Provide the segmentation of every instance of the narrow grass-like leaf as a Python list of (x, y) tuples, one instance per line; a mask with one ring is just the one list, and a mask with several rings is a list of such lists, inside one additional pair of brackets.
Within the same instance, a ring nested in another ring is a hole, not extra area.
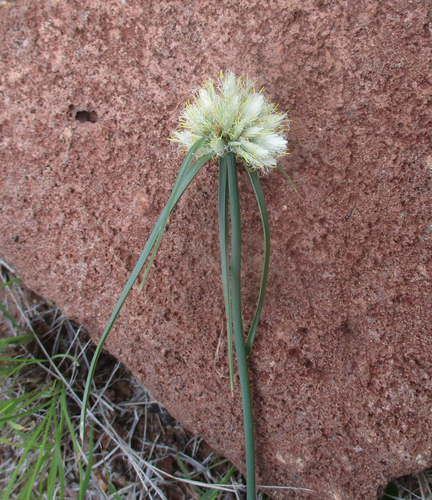
[(38, 428), (34, 431), (32, 436), (29, 441), (28, 446), (17, 465), (10, 479), (7, 487), (5, 491), (3, 496), (3, 500), (9, 500), (11, 493), (15, 486), (15, 481), (18, 474), (25, 460), (27, 455), (32, 448), (33, 445), (37, 438), (44, 428), (46, 421), (48, 418), (48, 413), (47, 413)]
[[(48, 477), (47, 484), (47, 488), (46, 492), (48, 500), (54, 500), (55, 483), (60, 461), (61, 463), (61, 454), (59, 457), (59, 449), (56, 442), (53, 454), (52, 460), (50, 466), (50, 471)], [(57, 424), (55, 420), (55, 438), (57, 442)]]
[(107, 478), (107, 481), (104, 482), (110, 494), (117, 500), (123, 500), (118, 493), (117, 490), (112, 482), (110, 478), (109, 472), (107, 469), (106, 464), (104, 468), (105, 470), (105, 474)]
[(255, 314), (250, 328), (245, 347), (247, 356), (251, 355), (254, 340), (264, 301), (269, 267), (270, 253), (270, 229), (268, 215), (264, 197), (257, 171), (251, 171), (247, 169), (256, 197), (260, 213), (263, 227), (265, 252), (264, 253), (264, 260), (262, 276), (258, 301)]
[(227, 320), (227, 332), (228, 354), (229, 363), (230, 385), (231, 391), (234, 391), (233, 349), (232, 340), (232, 325), (231, 306), (230, 283), (229, 254), (229, 233), (228, 202), (228, 187), (227, 164), (225, 156), (219, 159), (219, 185), (218, 208), (219, 228), (220, 240), (221, 262), (222, 275), (225, 309)]
[(0, 289), (2, 289), (14, 283), (21, 283), (22, 281), (22, 279), (18, 277), (8, 281), (0, 285)]
[[(47, 362), (47, 360), (45, 359), (36, 359), (10, 358), (6, 358), (0, 357), (0, 366), (8, 365), (12, 365), (12, 364), (25, 366), (37, 363)], [(3, 369), (0, 369), (0, 373), (3, 374)], [(10, 366), (7, 367), (10, 368)]]
[[(179, 466), (182, 472), (188, 480), (192, 482), (192, 478), (190, 477), (189, 473), (186, 468), (178, 453), (176, 455), (176, 459)], [(200, 495), (203, 495), (204, 493), (198, 486), (194, 485), (193, 486), (194, 490)]]
[[(18, 330), (22, 331), (25, 329), (21, 327), (21, 326), (17, 324), (15, 320), (10, 314), (4, 304), (0, 302), (0, 309), (4, 316), (10, 321), (14, 328), (18, 329)], [(2, 289), (12, 284), (17, 283), (21, 283), (21, 278), (16, 278), (6, 282), (1, 285), (0, 284), (0, 289)]]
[[(208, 491), (202, 496), (201, 496), (200, 500), (213, 500), (220, 494), (220, 490), (214, 489), (212, 489)], [(218, 484), (219, 485), (226, 485), (236, 470), (236, 466), (231, 466), (231, 467), (224, 476)]]
[(110, 479), (108, 483), (105, 483), (108, 490), (111, 495), (117, 500), (123, 500), (118, 493), (115, 487), (111, 481), (110, 482)]
[[(0, 437), (0, 443), (2, 443), (9, 446), (17, 448), (24, 448), (24, 449), (28, 447), (28, 444), (24, 443), (19, 443)], [(35, 443), (37, 444), (32, 445), (30, 449), (33, 450), (39, 450), (41, 445), (39, 443)]]
[[(20, 418), (24, 417), (28, 415), (32, 415), (38, 411), (44, 408), (50, 404), (50, 401), (46, 401), (48, 402), (39, 405), (26, 411), (23, 411), (15, 414), (14, 412), (10, 412), (5, 416), (1, 418), (0, 419), (0, 426), (10, 421), (12, 421), (16, 419), (16, 418)], [(19, 409), (23, 408), (21, 406)], [(18, 409), (17, 412), (19, 411)]]
[[(17, 373), (21, 372), (25, 367), (34, 364), (39, 364), (49, 362), (49, 360), (45, 359), (28, 359), (24, 360), (22, 359), (4, 358), (0, 358), (0, 375), (3, 377), (7, 375), (10, 378)], [(6, 368), (2, 367), (2, 363), (5, 363)]]
[(21, 327), (21, 326), (17, 324), (15, 320), (10, 314), (7, 310), (5, 306), (0, 301), (0, 310), (6, 318), (10, 321), (14, 328), (18, 329), (18, 330), (22, 331), (25, 329)]
[(255, 500), (256, 485), (255, 482), (255, 463), (254, 434), (250, 388), (244, 340), (243, 335), (241, 300), (241, 227), (237, 172), (235, 155), (231, 153), (226, 156), (227, 162), (231, 220), (231, 285), (232, 311), (234, 335), (242, 398), (245, 442), (246, 462), (247, 500)]
[(59, 407), (60, 413), (60, 420), (57, 418), (54, 419), (54, 439), (55, 445), (48, 478), (46, 494), (48, 500), (54, 500), (56, 478), (59, 477), (59, 494), (58, 498), (62, 500), (64, 495), (64, 470), (63, 461), (61, 453), (62, 438), (64, 425), (64, 415), (61, 407), (63, 394), (65, 396), (65, 390), (62, 386), (60, 394), (60, 399), (57, 406)]
[[(65, 391), (63, 391), (60, 398), (60, 403), (61, 411), (64, 416), (70, 436), (71, 437), (75, 454), (78, 458), (80, 452), (80, 448), (77, 440), (75, 436), (75, 431), (72, 424), (67, 407), (67, 403)], [(79, 481), (81, 485), (83, 478), (83, 472), (82, 467), (81, 460), (77, 460), (78, 469), (79, 475)]]
[(170, 197), (169, 201), (162, 212), (146, 244), (142, 253), (123, 290), (111, 316), (94, 353), (90, 367), (85, 388), (82, 405), (80, 421), (80, 437), (82, 442), (84, 438), (84, 429), (87, 406), (90, 395), (90, 390), (98, 359), (108, 336), (123, 305), (131, 289), (143, 267), (161, 231), (163, 232), (168, 215), (175, 207), (184, 192), (200, 169), (211, 157), (207, 155), (196, 161), (189, 167), (191, 161), (205, 139), (205, 137), (196, 142), (187, 155), (180, 170), (182, 174), (175, 185), (175, 195), (173, 199)]
[(277, 162), (277, 167), (287, 179), (296, 193), (299, 194), (294, 184), (291, 180), (290, 178), (283, 168)]
[(28, 393), (25, 393), (10, 400), (2, 401), (0, 405), (0, 409), (1, 411), (0, 415), (8, 416), (14, 413), (19, 404), (27, 400), (28, 400), (25, 405), (29, 404), (35, 400), (42, 393), (39, 391), (32, 391)]
[[(167, 223), (169, 216), (177, 202), (175, 200), (181, 187), (183, 176), (189, 168), (195, 154), (201, 146), (203, 142), (203, 139), (199, 139), (188, 152), (182, 164), (175, 182), (170, 196), (165, 208), (166, 209), (163, 217), (161, 221), (159, 233), (151, 256), (141, 283), (139, 289), (141, 290), (143, 286), (158, 249), (159, 245)], [(206, 159), (203, 164), (207, 161)]]
[(65, 486), (65, 477), (63, 459), (61, 452), (61, 448), (60, 447), (56, 447), (56, 452), (58, 455), (58, 463), (59, 475), (58, 473), (59, 481), (59, 500), (63, 500), (64, 496)]
[(30, 480), (32, 475), (33, 470), (32, 468), (30, 469), (24, 470), (18, 477), (14, 485), (14, 490), (17, 491), (21, 490), (20, 491), (18, 498), (20, 500), (25, 500), (27, 493), (28, 490), (32, 485)]
[(52, 355), (51, 360), (52, 360), (60, 358), (62, 359), (65, 358), (69, 359), (76, 365), (74, 366), (79, 366), (79, 362), (78, 361), (74, 356), (67, 354), (57, 354), (53, 356)]
[[(33, 431), (36, 424), (36, 419), (33, 419), (27, 427), (28, 428), (24, 428), (23, 426), (12, 421), (9, 421), (8, 424), (15, 432), (16, 436), (20, 438), (25, 444), (26, 448), (31, 438), (31, 432)], [(40, 449), (40, 442), (33, 445), (32, 449)]]
[[(184, 191), (183, 186), (187, 187), (198, 171), (212, 156), (205, 156), (195, 161), (188, 171), (179, 173), (178, 180), (180, 181), (178, 185), (174, 187), (172, 194), (165, 208), (164, 215), (160, 225), (161, 226), (148, 263), (141, 283), (139, 287), (140, 291), (143, 287), (158, 249), (167, 224), (168, 218)], [(191, 172), (197, 172), (191, 177)], [(192, 179), (188, 181), (189, 177)]]
[(28, 483), (28, 487), (26, 495), (26, 500), (29, 500), (32, 490), (33, 486), (45, 460), (44, 459), (44, 455), (46, 458), (48, 449), (47, 445), (47, 441), (50, 428), (51, 421), (55, 412), (56, 402), (57, 402), (55, 397), (52, 397), (51, 405), (47, 413), (48, 417), (47, 421), (45, 425), (45, 430), (42, 441), (41, 446), (36, 464), (34, 467), (33, 474)]
[(17, 346), (19, 345), (23, 345), (31, 342), (35, 340), (34, 335), (32, 334), (25, 334), (23, 335), (19, 335), (17, 336), (4, 338), (0, 339), (0, 353), (9, 346), (13, 345)]
[(92, 468), (93, 464), (93, 445), (94, 447), (93, 438), (93, 427), (90, 428), (89, 444), (88, 461), (86, 470), (85, 475), (83, 479), (80, 483), (80, 489), (79, 496), (78, 500), (84, 500), (88, 487), (90, 481)]
[[(220, 461), (212, 463), (212, 464), (206, 467), (207, 472), (208, 471), (211, 471), (212, 469), (220, 466), (228, 462), (228, 459), (221, 459)], [(219, 455), (215, 455), (214, 459), (212, 460), (216, 460), (221, 457)]]
[(27, 411), (21, 411), (32, 403), (37, 399), (48, 398), (52, 396), (51, 391), (42, 390), (41, 392), (33, 391), (28, 394), (23, 394), (9, 401), (5, 401), (0, 407), (1, 411), (0, 426), (9, 420), (13, 420), (35, 413), (46, 406), (49, 405), (50, 401), (41, 404), (35, 408)]
[[(46, 486), (46, 482), (44, 479), (45, 473), (47, 466), (49, 463), (49, 455), (53, 446), (48, 446), (47, 449), (48, 451), (44, 455), (42, 459), (42, 464), (40, 469), (38, 473), (39, 479), (39, 489), (38, 487), (39, 500), (44, 500), (43, 497), (43, 493)], [(31, 495), (32, 499), (35, 495)]]

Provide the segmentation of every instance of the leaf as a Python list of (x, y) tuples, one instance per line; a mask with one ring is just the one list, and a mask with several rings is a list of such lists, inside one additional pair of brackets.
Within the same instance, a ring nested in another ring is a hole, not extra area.
[(124, 303), (145, 263), (157, 239), (160, 241), (159, 236), (164, 230), (168, 216), (175, 207), (181, 197), (200, 169), (211, 157), (207, 155), (194, 162), (190, 168), (188, 168), (196, 152), (197, 152), (206, 138), (202, 138), (195, 143), (189, 151), (182, 165), (172, 193), (155, 226), (134, 269), (131, 274), (122, 292), (100, 340), (93, 356), (89, 371), (83, 398), (80, 421), (80, 436), (82, 443), (84, 438), (84, 430), (87, 407), (90, 395), (90, 390), (96, 367), (97, 362), (107, 338)]
[(287, 179), (296, 193), (300, 196), (294, 184), (291, 180), (290, 178), (282, 167), (277, 163), (276, 165), (277, 167)]
[(39, 426), (34, 432), (31, 438), (28, 443), (28, 445), (16, 467), (10, 479), (7, 487), (4, 493), (3, 500), (8, 500), (13, 489), (15, 485), (15, 481), (20, 470), (25, 460), (27, 455), (31, 449), (33, 449), (34, 444), (38, 436), (42, 431), (44, 427), (49, 416), (48, 411), (42, 422)]
[(0, 353), (2, 352), (8, 347), (12, 345), (23, 345), (31, 342), (35, 340), (34, 336), (31, 332), (30, 334), (20, 335), (17, 336), (4, 338), (0, 339)]
[[(212, 489), (208, 491), (202, 496), (201, 496), (200, 500), (214, 500), (220, 492), (218, 489)], [(231, 466), (231, 467), (227, 472), (218, 485), (226, 485), (236, 470), (236, 466)]]
[(258, 301), (255, 314), (250, 328), (246, 343), (246, 356), (250, 356), (258, 325), (264, 301), (269, 267), (270, 253), (270, 229), (268, 215), (264, 197), (261, 186), (258, 174), (256, 171), (251, 171), (247, 169), (255, 194), (257, 201), (262, 221), (264, 237), (264, 242), (265, 248), (263, 270)]
[(88, 487), (90, 481), (92, 468), (93, 464), (93, 453), (94, 449), (93, 434), (93, 427), (91, 427), (90, 432), (89, 446), (88, 461), (86, 470), (85, 475), (83, 479), (80, 483), (80, 490), (78, 500), (84, 500)]
[(5, 306), (0, 302), (0, 309), (4, 316), (10, 321), (14, 328), (19, 329), (17, 330), (23, 331), (24, 329), (16, 323), (15, 319), (13, 318), (7, 310)]
[[(178, 453), (176, 455), (176, 459), (179, 466), (182, 472), (186, 478), (187, 479), (192, 482), (192, 480), (185, 466)], [(193, 487), (196, 492), (201, 495), (203, 495), (204, 492), (194, 484), (193, 483)]]
[(250, 500), (255, 499), (256, 486), (255, 485), (255, 463), (254, 434), (250, 388), (246, 354), (243, 333), (241, 303), (241, 231), (240, 210), (236, 162), (234, 154), (230, 152), (227, 156), (229, 199), (231, 218), (231, 288), (233, 327), (242, 400), (245, 442), (246, 462), (247, 498)]
[(225, 157), (221, 157), (219, 161), (219, 197), (218, 206), (219, 228), (220, 239), (221, 261), (223, 288), (226, 315), (227, 319), (228, 354), (229, 362), (230, 384), (231, 391), (234, 391), (233, 348), (232, 329), (230, 280), (229, 257), (229, 232), (228, 209), (228, 187), (227, 166)]
[(4, 288), (14, 283), (21, 283), (22, 281), (22, 279), (18, 277), (18, 278), (13, 279), (6, 282), (0, 285), (0, 289)]

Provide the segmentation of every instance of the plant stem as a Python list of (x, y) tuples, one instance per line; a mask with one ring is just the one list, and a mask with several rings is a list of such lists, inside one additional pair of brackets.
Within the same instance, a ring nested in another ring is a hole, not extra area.
[(251, 397), (244, 338), (243, 333), (241, 302), (241, 231), (240, 210), (237, 172), (235, 154), (229, 153), (224, 159), (226, 162), (228, 170), (228, 180), (231, 220), (231, 285), (232, 311), (234, 335), (242, 399), (244, 427), (246, 460), (247, 500), (255, 500), (256, 496), (255, 475), (255, 461), (254, 438)]
[(230, 384), (232, 394), (234, 390), (233, 350), (231, 302), (231, 290), (230, 279), (229, 256), (229, 206), (227, 164), (224, 157), (221, 157), (219, 161), (219, 196), (218, 211), (221, 255), (221, 266), (226, 316), (227, 318), (227, 336)]

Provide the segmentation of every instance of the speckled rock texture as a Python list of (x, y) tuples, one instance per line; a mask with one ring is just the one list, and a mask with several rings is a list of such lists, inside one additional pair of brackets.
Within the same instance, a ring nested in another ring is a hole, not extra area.
[[(281, 162), (300, 191), (298, 197), (277, 171), (262, 180), (270, 216), (272, 248), (268, 293), (250, 366), (256, 428), (259, 483), (313, 489), (314, 493), (291, 490), (273, 491), (274, 499), (373, 499), (389, 479), (431, 466), (432, 438), (432, 268), (431, 123), (432, 7), (431, 2), (396, 0), (191, 1), (19, 0), (0, 4), (1, 64), (1, 192), (0, 255), (21, 274), (29, 287), (55, 301), (69, 317), (81, 322), (97, 340), (167, 198), (183, 156), (167, 139), (190, 92), (223, 69), (254, 78), (291, 118), (290, 155)], [(174, 213), (144, 292), (124, 310), (107, 345), (165, 405), (172, 415), (241, 467), (245, 466), (239, 382), (233, 398), (229, 390), (217, 223), (217, 162), (202, 171)], [(254, 196), (245, 170), (239, 165), (243, 232), (244, 323), (250, 325), (259, 288), (263, 251), (262, 228)]]

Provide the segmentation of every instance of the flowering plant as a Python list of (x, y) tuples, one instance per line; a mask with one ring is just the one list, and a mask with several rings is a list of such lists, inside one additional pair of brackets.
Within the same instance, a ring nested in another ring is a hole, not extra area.
[[(169, 216), (183, 194), (203, 165), (215, 156), (219, 158), (219, 197), (218, 205), (222, 276), (225, 307), (227, 320), (228, 352), (231, 390), (234, 391), (232, 334), (233, 330), (239, 374), (243, 408), (246, 460), (247, 500), (255, 499), (255, 459), (251, 396), (247, 364), (247, 358), (251, 352), (263, 305), (269, 266), (270, 244), (269, 220), (258, 173), (266, 173), (275, 166), (283, 173), (294, 187), (287, 175), (278, 163), (278, 159), (287, 153), (287, 142), (285, 135), (289, 122), (285, 113), (278, 113), (275, 106), (269, 103), (260, 92), (256, 92), (253, 83), (248, 80), (237, 79), (231, 71), (226, 76), (222, 74), (216, 83), (209, 79), (197, 92), (193, 102), (188, 102), (180, 117), (179, 127), (173, 134), (171, 140), (180, 144), (187, 152), (174, 185), (171, 195), (156, 224), (106, 326), (93, 358), (84, 394), (80, 426), (81, 440), (84, 436), (84, 426), (91, 385), (98, 359), (108, 335), (133, 285), (148, 259), (147, 265), (140, 288), (142, 289), (160, 244)], [(236, 162), (236, 156), (243, 160), (254, 190), (262, 220), (265, 246), (263, 270), (257, 307), (246, 341), (244, 341), (241, 309), (241, 277), (240, 266), (241, 256), (240, 211)], [(231, 226), (231, 256), (229, 250), (229, 213)]]
[(285, 113), (276, 113), (276, 106), (267, 102), (261, 92), (256, 94), (253, 83), (236, 78), (230, 71), (224, 79), (222, 74), (217, 89), (211, 79), (203, 87), (199, 89), (193, 103), (188, 102), (185, 109), (180, 116), (180, 126), (178, 131), (174, 132), (172, 140), (181, 143), (187, 151), (196, 141), (203, 137), (205, 141), (197, 152), (198, 157), (207, 154), (220, 157), (233, 153), (241, 157), (250, 170), (260, 169), (265, 171), (270, 167), (276, 167), (278, 158), (287, 153), (287, 141), (283, 135), (284, 129), (289, 125)]

